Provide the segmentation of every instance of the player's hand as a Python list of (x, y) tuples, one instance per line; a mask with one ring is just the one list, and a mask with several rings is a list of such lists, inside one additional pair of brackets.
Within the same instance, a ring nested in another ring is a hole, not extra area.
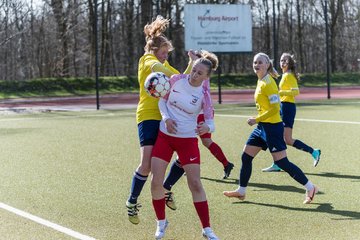
[(188, 55), (190, 59), (190, 61), (194, 61), (200, 57), (195, 53), (197, 52), (193, 50), (189, 50), (188, 53)]
[(177, 130), (177, 128), (176, 130), (177, 126), (176, 122), (172, 119), (171, 120), (170, 118), (165, 121), (165, 126), (168, 132), (172, 134), (176, 134)]
[(254, 117), (250, 117), (247, 121), (248, 125), (252, 126), (256, 124), (256, 118)]
[(200, 122), (197, 126), (197, 129), (196, 127), (195, 131), (198, 135), (202, 135), (209, 132), (210, 129), (208, 125), (204, 122)]

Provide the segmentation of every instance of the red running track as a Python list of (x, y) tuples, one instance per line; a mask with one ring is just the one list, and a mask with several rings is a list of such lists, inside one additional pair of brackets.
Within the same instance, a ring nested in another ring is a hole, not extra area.
[[(84, 96), (82, 97), (66, 97), (44, 98), (33, 98), (5, 99), (0, 102), (0, 108), (6, 109), (17, 108), (47, 107), (54, 106), (60, 107), (63, 106), (75, 106), (79, 107), (87, 105), (96, 107), (96, 96)], [(133, 106), (137, 104), (138, 100), (138, 93), (123, 93), (121, 94), (110, 94), (101, 96), (99, 100), (100, 106), (111, 105), (118, 105), (117, 108), (124, 106)], [(223, 90), (222, 92), (221, 99), (223, 104), (232, 103), (250, 103), (254, 102), (253, 95), (255, 90)], [(335, 87), (330, 90), (331, 99), (360, 99), (360, 86), (356, 86), (352, 87)], [(300, 88), (300, 95), (296, 97), (298, 101), (307, 100), (314, 100), (327, 99), (328, 93), (326, 88)], [(218, 103), (219, 96), (217, 91), (213, 91), (212, 96), (214, 103)]]

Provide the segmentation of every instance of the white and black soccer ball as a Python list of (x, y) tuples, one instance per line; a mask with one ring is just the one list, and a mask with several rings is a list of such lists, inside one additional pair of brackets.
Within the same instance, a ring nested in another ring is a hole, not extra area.
[(151, 96), (157, 98), (164, 97), (169, 91), (171, 86), (170, 85), (169, 79), (164, 73), (160, 72), (154, 72), (150, 74), (149, 74), (145, 81), (144, 86), (147, 93)]

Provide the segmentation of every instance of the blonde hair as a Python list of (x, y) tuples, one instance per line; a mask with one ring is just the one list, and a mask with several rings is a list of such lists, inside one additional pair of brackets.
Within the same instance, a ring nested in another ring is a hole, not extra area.
[(165, 46), (168, 47), (169, 51), (171, 51), (174, 49), (172, 44), (170, 40), (163, 34), (166, 30), (169, 25), (170, 21), (169, 19), (166, 19), (159, 15), (158, 15), (155, 20), (151, 23), (144, 26), (144, 31), (146, 42), (146, 44), (144, 48), (145, 52), (154, 52), (158, 51), (161, 47)]
[(254, 59), (260, 56), (265, 58), (266, 62), (270, 65), (269, 66), (267, 70), (268, 73), (274, 78), (278, 78), (280, 76), (274, 67), (272, 60), (270, 60), (269, 56), (267, 54), (260, 52), (261, 53), (257, 53), (254, 57)]

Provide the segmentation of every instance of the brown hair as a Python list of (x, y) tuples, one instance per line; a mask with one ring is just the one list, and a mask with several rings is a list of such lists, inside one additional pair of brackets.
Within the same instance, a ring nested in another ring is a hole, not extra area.
[(169, 51), (171, 51), (174, 49), (172, 44), (170, 40), (168, 40), (166, 36), (163, 34), (169, 25), (170, 20), (168, 19), (163, 18), (162, 16), (158, 15), (155, 20), (151, 23), (144, 26), (144, 35), (145, 33), (146, 44), (144, 48), (145, 52), (154, 52), (158, 51), (161, 47), (166, 46), (168, 47)]
[(300, 79), (300, 74), (297, 72), (296, 67), (296, 63), (294, 55), (292, 55), (289, 53), (284, 53), (283, 52), (282, 57), (285, 57), (287, 61), (288, 67), (288, 68), (293, 74), (297, 80), (298, 82)]
[(195, 52), (198, 57), (204, 58), (210, 61), (211, 63), (211, 70), (215, 72), (219, 65), (219, 60), (217, 56), (214, 53), (206, 51), (207, 50), (200, 50)]

